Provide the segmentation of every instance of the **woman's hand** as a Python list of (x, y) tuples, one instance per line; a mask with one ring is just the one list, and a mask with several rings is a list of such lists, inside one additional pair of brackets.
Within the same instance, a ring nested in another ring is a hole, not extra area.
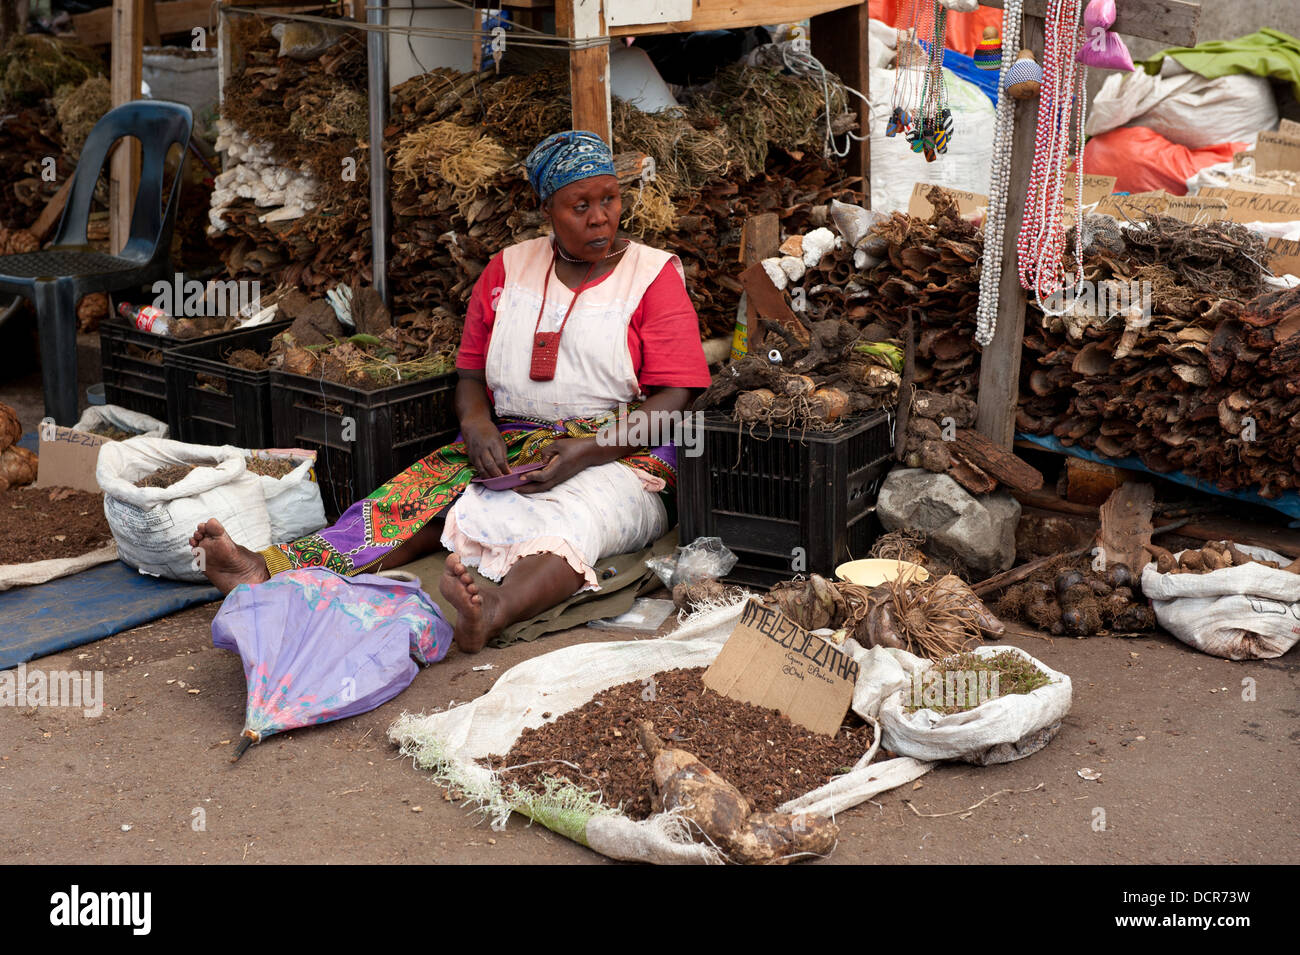
[(597, 447), (594, 437), (593, 438), (561, 439), (546, 446), (540, 453), (540, 458), (546, 464), (543, 468), (529, 472), (523, 476), (527, 482), (513, 489), (524, 494), (545, 492), (562, 483), (593, 464), (592, 450)]
[(463, 370), (459, 370), (459, 379), (454, 398), (456, 411), (469, 461), (479, 476), (498, 477), (510, 472), (505, 442), (492, 418), (492, 408), (486, 388), (484, 373), (480, 370)]
[(482, 419), (475, 418), (462, 422), (461, 430), (469, 460), (478, 475), (489, 477), (498, 477), (510, 473), (506, 445), (498, 429), (490, 418)]

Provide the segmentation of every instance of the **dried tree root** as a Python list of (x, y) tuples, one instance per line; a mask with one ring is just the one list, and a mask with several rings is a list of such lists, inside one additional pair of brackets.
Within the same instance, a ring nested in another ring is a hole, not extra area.
[(735, 864), (785, 864), (803, 855), (826, 855), (834, 848), (839, 827), (826, 817), (769, 812), (756, 814), (740, 791), (707, 767), (689, 752), (667, 746), (657, 735), (651, 722), (639, 721), (636, 732), (640, 744), (652, 760), (656, 808), (666, 812), (677, 812), (689, 820)]

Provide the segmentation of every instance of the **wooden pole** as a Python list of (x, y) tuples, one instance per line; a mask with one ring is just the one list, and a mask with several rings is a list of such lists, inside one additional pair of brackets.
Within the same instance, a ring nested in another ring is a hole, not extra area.
[[(573, 128), (594, 132), (612, 145), (612, 117), (609, 42), (598, 42), (592, 46), (570, 49), (570, 74)], [(556, 0), (556, 33), (573, 38), (597, 40), (608, 36), (603, 7), (605, 0)]]
[[(870, 64), (868, 56), (869, 8), (865, 2), (812, 17), (810, 22), (812, 54), (830, 71), (838, 75), (844, 83), (869, 97)], [(865, 138), (860, 142), (852, 140), (846, 161), (848, 175), (861, 177), (866, 207), (870, 208), (870, 115), (868, 102), (849, 96), (849, 109), (855, 109), (858, 117), (858, 134)]]
[[(377, 30), (367, 32), (367, 79), (369, 122), (369, 183), (372, 256), (372, 284), (386, 305), (392, 305), (388, 281), (388, 249), (391, 227), (391, 217), (386, 164), (384, 154), (384, 129), (387, 123), (389, 106), (389, 79), (388, 34)], [(367, 10), (367, 23), (383, 26), (387, 22), (386, 11), (377, 4)]]
[[(1034, 150), (1038, 99), (1017, 102), (1009, 182), (996, 333), (992, 342), (981, 353), (976, 429), (993, 443), (1009, 450), (1012, 446), (1019, 393), (1020, 366), (1027, 301), (1019, 282), (1015, 245), (1021, 229)], [(1194, 46), (1200, 13), (1200, 4), (1183, 0), (1128, 0), (1120, 5), (1114, 32), (1157, 40), (1169, 46)], [(1047, 0), (1024, 0), (1021, 49), (1031, 49), (1042, 64)], [(986, 7), (1003, 8), (1005, 0), (980, 0)]]
[[(114, 107), (140, 98), (142, 74), (143, 0), (113, 0), (113, 36), (111, 48), (111, 99)], [(129, 237), (134, 200), (138, 185), (140, 158), (140, 142), (133, 138), (125, 138), (119, 142), (112, 155), (110, 181), (110, 252), (120, 252)]]
[[(1033, 161), (1039, 100), (1035, 97), (1017, 102), (1014, 109), (1015, 122), (1007, 190), (1006, 221), (1001, 259), (1001, 276), (996, 330), (993, 340), (981, 355), (976, 429), (996, 445), (1008, 449), (1012, 447), (1019, 390), (1019, 372), (1026, 312), (1026, 296), (1019, 283), (1016, 246), (1023, 218)], [(1022, 19), (1021, 48), (1034, 50), (1036, 59), (1042, 60), (1045, 21), (1040, 17), (1026, 16)]]

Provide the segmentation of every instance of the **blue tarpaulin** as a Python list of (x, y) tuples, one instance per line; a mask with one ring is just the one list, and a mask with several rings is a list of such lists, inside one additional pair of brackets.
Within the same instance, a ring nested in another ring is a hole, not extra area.
[(1016, 438), (1045, 449), (1120, 468), (1144, 472), (1214, 495), (1253, 504), (1266, 506), (1284, 513), (1295, 522), (1300, 521), (1300, 495), (1293, 491), (1284, 492), (1276, 498), (1266, 499), (1252, 491), (1224, 491), (1207, 481), (1179, 472), (1162, 473), (1151, 470), (1138, 457), (1110, 458), (1077, 446), (1066, 446), (1053, 436), (1037, 436), (1017, 431)]
[(146, 576), (117, 560), (79, 573), (42, 584), (0, 592), (0, 669), (88, 643), (155, 620), (195, 604), (221, 599), (218, 591), (210, 585), (177, 582)]
[[(1000, 70), (985, 70), (975, 66), (974, 58), (945, 47), (943, 53), (943, 67), (962, 79), (975, 85), (990, 98), (995, 107), (998, 101)], [(921, 40), (919, 45), (928, 52), (931, 47), (928, 42)]]

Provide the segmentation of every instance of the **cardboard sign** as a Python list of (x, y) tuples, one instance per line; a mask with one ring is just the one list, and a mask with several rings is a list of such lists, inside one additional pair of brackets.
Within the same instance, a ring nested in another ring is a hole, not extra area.
[[(1082, 201), (1085, 206), (1098, 202), (1103, 198), (1113, 193), (1117, 178), (1113, 176), (1106, 176), (1085, 174), (1083, 178), (1083, 188)], [(1068, 206), (1072, 207), (1074, 202), (1075, 188), (1076, 181), (1074, 175), (1068, 174), (1066, 180), (1063, 191), (1063, 195)]]
[(36, 487), (68, 487), (97, 494), (100, 490), (95, 475), (100, 447), (111, 439), (107, 437), (74, 430), (69, 427), (43, 425), (40, 429), (38, 472)]
[(1289, 119), (1283, 118), (1280, 120), (1278, 132), (1284, 135), (1295, 136), (1300, 136), (1300, 123)]
[(1163, 213), (1189, 223), (1202, 223), (1215, 221), (1224, 218), (1227, 207), (1226, 201), (1220, 198), (1198, 196), (1170, 196)]
[(1279, 170), (1288, 171), (1300, 171), (1300, 136), (1279, 132), (1260, 132), (1255, 147), (1255, 169), (1257, 173)]
[[(976, 215), (983, 215), (988, 205), (988, 197), (972, 192), (945, 187), (938, 187), (956, 201), (960, 215), (964, 218)], [(935, 211), (925, 196), (935, 186), (929, 183), (917, 182), (914, 186), (910, 197), (907, 212), (911, 216), (927, 220)]]
[(835, 736), (851, 703), (859, 669), (857, 663), (821, 638), (792, 623), (783, 613), (754, 599), (745, 604), (740, 621), (712, 665), (703, 676), (704, 685), (726, 697), (775, 710), (815, 733)]
[(1216, 187), (1208, 187), (1199, 191), (1201, 197), (1224, 199), (1227, 205), (1223, 218), (1236, 222), (1283, 222), (1300, 220), (1300, 196), (1266, 194)]
[(1168, 206), (1171, 195), (1162, 191), (1123, 195), (1108, 195), (1101, 198), (1093, 212), (1111, 216), (1122, 223), (1128, 220), (1142, 220), (1150, 213), (1162, 214)]
[(1266, 246), (1272, 253), (1268, 262), (1269, 268), (1277, 275), (1288, 274), (1300, 276), (1300, 242), (1285, 239), (1278, 237), (1273, 237), (1266, 240)]

